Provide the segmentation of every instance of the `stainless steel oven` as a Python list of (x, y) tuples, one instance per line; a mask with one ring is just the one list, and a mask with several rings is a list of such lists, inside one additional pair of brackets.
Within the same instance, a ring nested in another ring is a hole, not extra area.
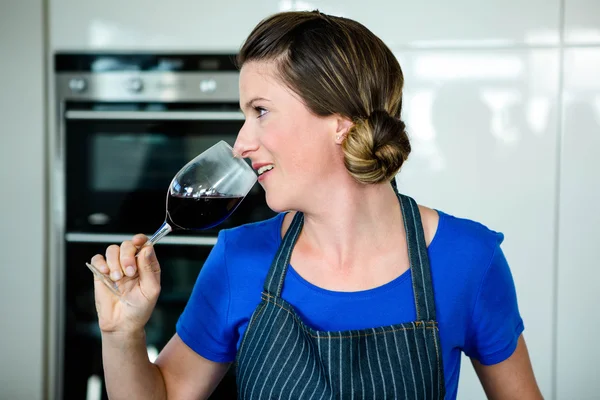
[[(56, 372), (52, 391), (55, 398), (105, 398), (102, 372), (101, 349), (93, 299), (92, 277), (83, 262), (113, 243), (118, 243), (136, 233), (152, 234), (164, 221), (166, 190), (174, 174), (189, 160), (219, 140), (224, 140), (233, 145), (244, 118), (239, 110), (238, 73), (231, 54), (88, 54), (60, 53), (55, 55), (56, 130), (53, 138), (52, 229), (54, 244), (51, 250), (51, 267), (49, 273), (49, 292), (52, 300), (50, 318), (53, 341), (49, 362)], [(268, 218), (274, 215), (265, 202), (264, 191), (256, 184), (231, 218), (216, 228), (197, 233), (175, 232), (163, 239), (156, 248), (163, 267), (163, 287), (159, 301), (148, 327), (148, 351), (152, 358), (174, 333), (175, 321), (183, 309), (202, 264), (216, 240), (218, 230)], [(218, 389), (215, 398), (227, 398), (228, 394), (235, 395), (234, 379), (231, 373)]]

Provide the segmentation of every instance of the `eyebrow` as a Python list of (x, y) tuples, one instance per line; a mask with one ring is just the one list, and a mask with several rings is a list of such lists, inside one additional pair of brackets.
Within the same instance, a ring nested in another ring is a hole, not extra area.
[(245, 110), (246, 109), (251, 108), (253, 103), (257, 101), (271, 101), (267, 99), (262, 97), (256, 97), (254, 98), (253, 98), (247, 102), (246, 103), (243, 109)]

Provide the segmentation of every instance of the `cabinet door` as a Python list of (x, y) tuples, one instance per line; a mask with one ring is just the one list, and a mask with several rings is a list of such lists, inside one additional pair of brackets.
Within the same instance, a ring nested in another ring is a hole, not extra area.
[(399, 46), (424, 49), (429, 48), (484, 47), (522, 45), (546, 45), (559, 43), (560, 0), (489, 0), (485, 1), (463, 0), (455, 0), (450, 3), (444, 0), (413, 1), (371, 0), (318, 0), (316, 1), (295, 1), (296, 8), (312, 9), (316, 7), (326, 13), (345, 16), (358, 20), (378, 35), (390, 46)]
[(149, 2), (145, 0), (131, 0), (127, 1), (111, 0), (99, 1), (53, 0), (50, 5), (51, 50), (93, 50), (208, 51), (237, 51), (246, 37), (260, 20), (270, 14), (277, 12), (281, 7), (279, 1), (271, 0), (252, 1), (238, 0), (229, 0), (214, 2), (187, 0), (174, 0), (167, 2)]
[(600, 143), (600, 48), (572, 48), (566, 50), (564, 60), (563, 132), (560, 177), (559, 246), (557, 348), (557, 399), (597, 399), (600, 388), (596, 363), (600, 356), (597, 333), (600, 329), (598, 306), (600, 302), (598, 250), (600, 215), (597, 210), (600, 203), (600, 161), (598, 154)]

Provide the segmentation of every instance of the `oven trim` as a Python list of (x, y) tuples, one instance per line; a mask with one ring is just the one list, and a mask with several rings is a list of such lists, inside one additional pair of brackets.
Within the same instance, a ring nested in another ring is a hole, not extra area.
[[(83, 233), (70, 232), (65, 235), (66, 241), (72, 243), (120, 243), (127, 240), (131, 240), (134, 234), (105, 234)], [(167, 236), (161, 239), (160, 244), (195, 246), (214, 246), (217, 242), (217, 237), (179, 236), (173, 235), (171, 236)]]
[(67, 110), (64, 117), (69, 120), (153, 120), (162, 121), (166, 120), (197, 121), (229, 121), (234, 120), (236, 121), (245, 120), (244, 114), (240, 112), (224, 111), (196, 111), (192, 112), (186, 111), (101, 111)]

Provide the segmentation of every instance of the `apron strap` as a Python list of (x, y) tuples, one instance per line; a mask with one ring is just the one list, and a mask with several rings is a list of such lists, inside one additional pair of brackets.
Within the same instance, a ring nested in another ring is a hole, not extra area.
[(292, 251), (302, 229), (304, 219), (304, 215), (300, 212), (296, 212), (291, 224), (286, 233), (275, 257), (272, 262), (269, 272), (264, 282), (264, 290), (273, 297), (280, 297), (282, 292), (283, 284), (291, 256)]
[(396, 193), (401, 204), (405, 230), (407, 238), (408, 250), (415, 301), (417, 320), (431, 321), (436, 319), (435, 307), (429, 261), (421, 218), (417, 203), (411, 197), (398, 193), (396, 189)]

